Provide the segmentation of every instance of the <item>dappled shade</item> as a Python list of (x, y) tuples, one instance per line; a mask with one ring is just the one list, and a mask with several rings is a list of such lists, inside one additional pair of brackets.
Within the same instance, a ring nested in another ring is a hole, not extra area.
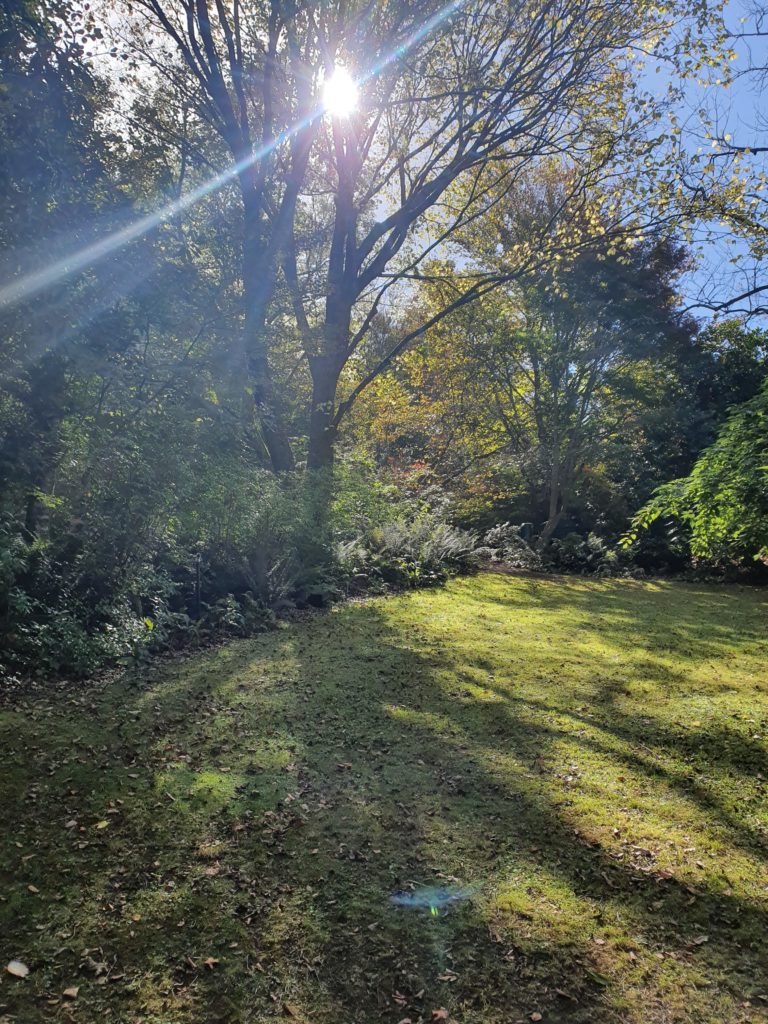
[(32, 969), (24, 984), (6, 985), (2, 1002), (18, 1020), (70, 1019), (66, 1000), (52, 1003), (67, 985), (79, 984), (78, 1019), (237, 1023), (285, 1018), (318, 1022), (425, 1019), (442, 1006), (464, 1024), (506, 1024), (540, 1012), (547, 1021), (758, 1020), (768, 993), (764, 954), (766, 871), (765, 798), (765, 596), (750, 589), (484, 575), (429, 592), (354, 605), (157, 670), (151, 676), (22, 695), (3, 715), (6, 900), (0, 907), (8, 951)]

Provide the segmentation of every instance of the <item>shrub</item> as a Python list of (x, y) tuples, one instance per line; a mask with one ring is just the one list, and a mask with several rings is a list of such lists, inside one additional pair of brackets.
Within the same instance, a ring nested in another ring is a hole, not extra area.
[[(245, 636), (270, 626), (276, 612), (291, 607), (324, 606), (346, 595), (428, 585), (475, 565), (482, 554), (476, 535), (448, 523), (446, 494), (435, 489), (415, 497), (376, 479), (369, 467), (342, 466), (333, 499), (327, 507), (321, 483), (296, 474), (278, 479), (233, 450), (198, 452), (196, 466), (186, 465), (186, 448), (164, 450), (154, 463), (122, 436), (111, 463), (104, 449), (79, 453), (54, 502), (49, 497), (46, 536), (29, 542), (19, 517), (8, 513), (0, 522), (0, 666), (12, 672), (84, 675), (112, 661), (137, 663), (156, 651), (207, 642), (217, 636)], [(87, 491), (75, 478), (87, 464), (91, 478)], [(171, 472), (173, 457), (182, 461)]]
[(492, 560), (504, 563), (514, 568), (531, 571), (542, 570), (542, 559), (538, 552), (533, 549), (521, 535), (521, 526), (503, 522), (493, 527), (487, 531), (483, 538), (483, 542)]
[(598, 576), (631, 575), (642, 575), (642, 569), (631, 570), (628, 560), (624, 558), (616, 547), (591, 532), (585, 539), (577, 533), (571, 533), (562, 538), (554, 538), (542, 554), (542, 560), (545, 567), (553, 571)]
[(401, 518), (367, 530), (356, 538), (338, 544), (336, 550), (337, 562), (345, 574), (348, 591), (379, 591), (388, 587), (403, 588), (425, 586), (443, 581), (452, 573), (468, 569), (477, 565), (479, 548), (477, 535), (446, 523), (439, 512), (424, 509), (412, 518)]
[(649, 502), (637, 512), (622, 543), (629, 549), (646, 530), (661, 518), (672, 517), (686, 528), (692, 556), (720, 566), (738, 563), (768, 562), (768, 381), (759, 393), (750, 400), (732, 409), (713, 444), (702, 452), (688, 477), (672, 481), (659, 488)]

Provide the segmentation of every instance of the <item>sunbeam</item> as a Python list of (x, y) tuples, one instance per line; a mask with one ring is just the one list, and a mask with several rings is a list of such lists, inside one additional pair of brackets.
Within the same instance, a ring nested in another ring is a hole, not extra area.
[[(60, 280), (73, 275), (131, 243), (195, 204), (201, 199), (231, 181), (249, 166), (266, 156), (329, 109), (325, 99), (311, 113), (282, 132), (267, 144), (178, 199), (143, 217), (131, 224), (108, 235), (101, 240), (54, 261), (41, 269), (12, 280), (0, 287), (0, 308), (9, 307), (34, 295)], [(410, 50), (460, 6), (463, 0), (451, 0), (404, 42), (390, 51), (383, 59), (356, 79), (349, 77), (350, 88), (356, 97), (360, 87)]]

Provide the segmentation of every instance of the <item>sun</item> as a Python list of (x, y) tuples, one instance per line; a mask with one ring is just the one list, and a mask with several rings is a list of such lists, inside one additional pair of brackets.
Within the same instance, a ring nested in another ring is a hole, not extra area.
[(326, 112), (337, 118), (346, 118), (356, 110), (358, 103), (358, 87), (346, 68), (337, 66), (323, 84), (323, 106)]

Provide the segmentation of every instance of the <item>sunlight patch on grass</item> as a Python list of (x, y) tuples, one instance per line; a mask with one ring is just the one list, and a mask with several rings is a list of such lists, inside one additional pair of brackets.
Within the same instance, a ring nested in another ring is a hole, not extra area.
[[(0, 912), (9, 954), (32, 967), (24, 983), (6, 982), (0, 1001), (23, 1024), (68, 1023), (73, 1009), (60, 998), (63, 984), (79, 983), (78, 1021), (139, 1020), (144, 1024), (248, 1023), (286, 1019), (286, 1004), (315, 1024), (415, 1021), (444, 1006), (459, 1024), (513, 1024), (535, 1013), (570, 1024), (732, 1024), (759, 1020), (768, 1004), (768, 978), (763, 953), (768, 911), (766, 597), (757, 590), (633, 582), (487, 576), (452, 581), (446, 588), (346, 605), (291, 626), (157, 669), (144, 681), (132, 677), (75, 689), (63, 700), (23, 699), (0, 719), (5, 748), (0, 794), (4, 823), (0, 852), (8, 877)], [(436, 909), (392, 901), (392, 895), (455, 889), (469, 893)]]

